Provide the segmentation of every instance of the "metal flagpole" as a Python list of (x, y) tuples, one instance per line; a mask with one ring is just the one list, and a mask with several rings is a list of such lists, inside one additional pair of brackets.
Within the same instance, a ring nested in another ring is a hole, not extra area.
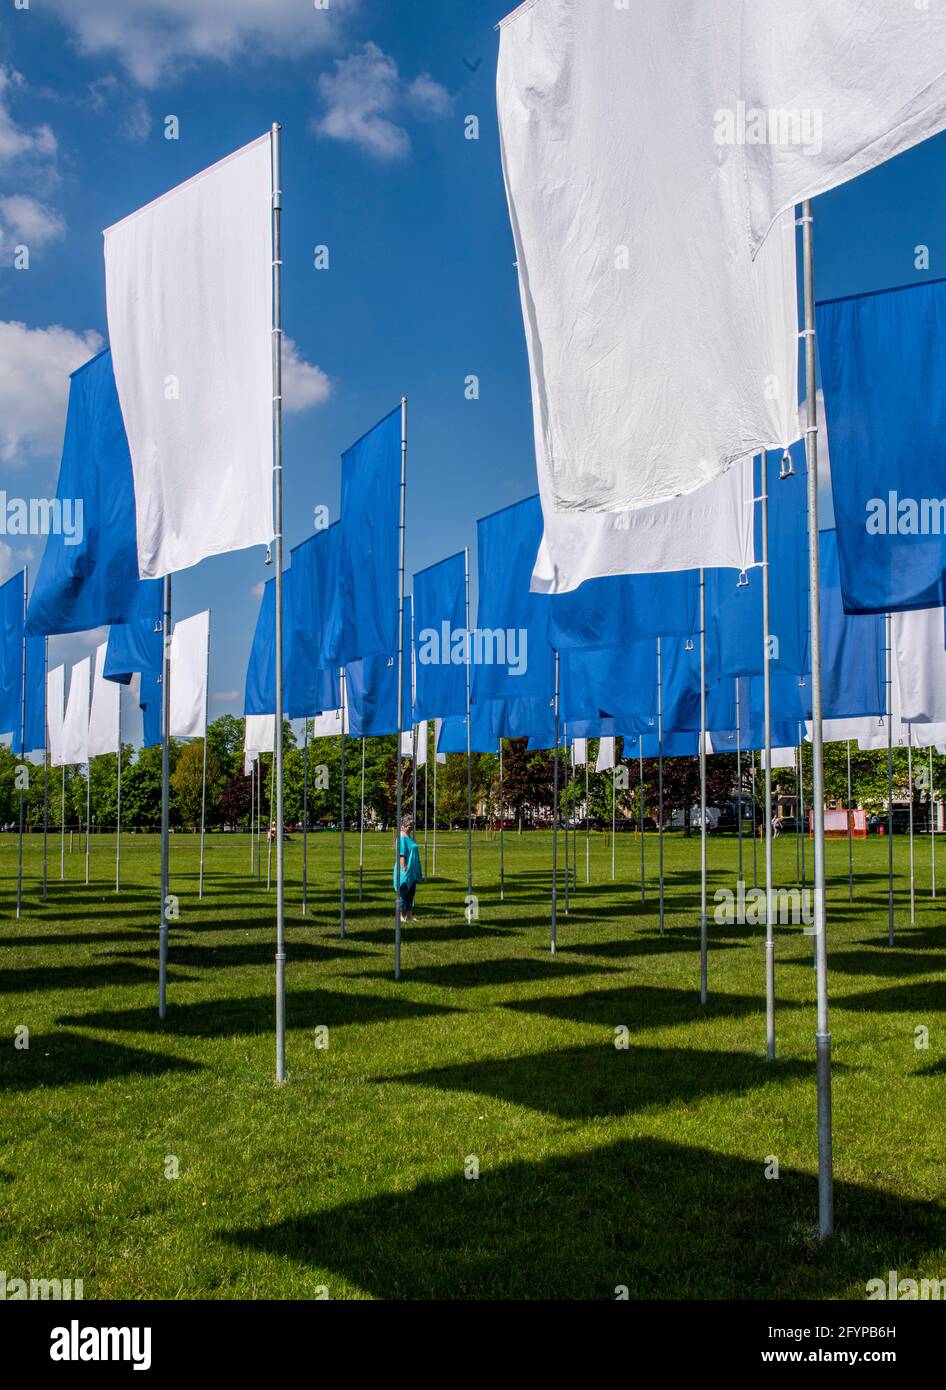
[(661, 639), (657, 637), (657, 704), (658, 726), (658, 835), (659, 857), (659, 935), (664, 936), (665, 897), (664, 886), (664, 801), (663, 774), (663, 716), (662, 693), (662, 652)]
[(503, 741), (501, 736), (499, 742), (499, 788), (500, 810), (500, 900), (504, 902), (504, 823), (505, 817), (503, 771)]
[(424, 876), (428, 877), (429, 832), (428, 821), (428, 775), (429, 753), (429, 736), (425, 722), (425, 749), (424, 778)]
[(341, 710), (340, 763), (341, 786), (340, 791), (340, 828), (341, 832), (340, 849), (340, 939), (346, 938), (346, 900), (345, 896), (346, 878), (345, 852), (346, 848), (346, 788), (345, 765), (346, 737), (346, 682), (344, 666), (340, 671)]
[(256, 796), (257, 800), (256, 823), (256, 864), (257, 882), (261, 882), (261, 817), (262, 801), (261, 797), (263, 776), (262, 769), (261, 754), (257, 754)]
[(66, 803), (66, 770), (65, 763), (63, 760), (62, 767), (61, 790), (61, 880), (64, 880), (65, 846), (65, 825)]
[(200, 857), (199, 872), (199, 900), (203, 896), (205, 840), (206, 820), (207, 764), (207, 754), (209, 719), (210, 654), (210, 631), (211, 615), (208, 610), (207, 656), (206, 661), (205, 705), (205, 729), (203, 741), (203, 757), (202, 780)]
[(308, 853), (307, 841), (308, 835), (308, 775), (309, 753), (309, 721), (307, 716), (304, 720), (303, 794), (303, 850), (302, 881), (302, 914), (307, 915), (307, 887)]
[(44, 799), (43, 822), (43, 880), (42, 897), (45, 902), (47, 898), (48, 882), (48, 846), (49, 788), (50, 757), (48, 715), (48, 636), (44, 640)]
[(590, 828), (589, 805), (589, 768), (587, 758), (587, 748), (586, 751), (585, 776), (585, 806), (586, 846), (586, 883), (590, 883)]
[(557, 864), (558, 838), (559, 732), (559, 654), (556, 650), (555, 657), (554, 719), (553, 795), (552, 833), (552, 889), (551, 912), (551, 954), (555, 956), (557, 948)]
[(886, 614), (886, 696), (887, 718), (887, 770), (888, 804), (887, 826), (888, 844), (888, 945), (894, 946), (894, 866), (893, 843), (893, 741), (892, 736), (893, 724), (892, 701), (892, 624), (891, 613)]
[(273, 308), (272, 343), (275, 602), (275, 747), (274, 751), (276, 794), (275, 818), (277, 841), (276, 868), (276, 1081), (281, 1084), (285, 1079), (285, 985), (284, 854), (283, 678), (283, 477), (282, 402), (281, 220), (282, 208), (281, 169), (281, 126), (273, 122), (272, 131), (272, 218)]
[(432, 875), (436, 877), (437, 828), (437, 719), (434, 723), (433, 752), (433, 814), (432, 857)]
[(775, 1008), (775, 957), (772, 825), (771, 664), (768, 480), (767, 451), (763, 450), (761, 457), (761, 481), (760, 510), (762, 545), (762, 559), (764, 754), (765, 888), (766, 914), (765, 967), (766, 996), (766, 1058), (771, 1061), (776, 1057)]
[(852, 824), (852, 780), (851, 757), (851, 740), (847, 739), (847, 833), (849, 856), (849, 901), (853, 903), (853, 847)]
[(612, 753), (612, 788), (611, 786), (612, 816), (611, 849), (611, 878), (614, 882), (616, 869), (615, 860), (616, 838), (616, 757)]
[(565, 876), (565, 915), (569, 915), (570, 903), (570, 882), (571, 878), (570, 857), (570, 823), (569, 800), (571, 754), (569, 748), (567, 720), (563, 729), (563, 734), (565, 765), (563, 786), (565, 850), (564, 862)]
[(935, 817), (936, 807), (934, 789), (933, 766), (933, 748), (930, 744), (929, 753), (929, 795), (930, 817), (931, 877), (931, 897), (935, 899), (936, 895), (935, 833)]
[(803, 725), (799, 723), (799, 781), (802, 817), (800, 829), (801, 835), (801, 878), (803, 890), (807, 884), (806, 855), (807, 828), (807, 815), (804, 797), (805, 793), (804, 784), (804, 736)]
[(250, 873), (252, 878), (255, 870), (255, 780), (256, 760), (251, 761), (251, 793), (250, 820), (249, 824), (251, 856)]
[(120, 892), (121, 858), (121, 790), (122, 734), (121, 711), (121, 699), (122, 685), (118, 684), (118, 719), (117, 742), (118, 751), (117, 764), (117, 805), (116, 824), (117, 832), (116, 855), (116, 893)]
[(171, 610), (172, 596), (171, 577), (168, 573), (163, 580), (162, 650), (162, 776), (161, 799), (161, 891), (159, 937), (159, 1019), (165, 1019), (167, 1000), (168, 925), (169, 867), (169, 781), (170, 765), (169, 742)]
[[(396, 816), (395, 839), (395, 866), (399, 867), (400, 859), (399, 851), (401, 830), (402, 798), (401, 736), (404, 715), (403, 702), (403, 624), (405, 569), (406, 485), (407, 434), (407, 399), (402, 397), (401, 406), (401, 464), (399, 498), (399, 563), (398, 582), (399, 604), (398, 629), (396, 766)], [(399, 980), (401, 976), (401, 923), (399, 890), (394, 891), (395, 937), (394, 979)]]
[(752, 815), (753, 872), (753, 888), (758, 889), (757, 843), (758, 839), (756, 823), (757, 806), (756, 801), (756, 761), (755, 750), (751, 749), (751, 756)]
[(910, 915), (911, 925), (915, 925), (915, 856), (914, 833), (914, 793), (912, 768), (913, 764), (912, 751), (912, 722), (908, 726), (908, 778), (910, 799), (909, 804), (909, 853), (910, 875)]
[[(361, 737), (361, 771), (360, 794), (359, 843), (359, 901), (363, 900), (364, 833), (365, 825), (365, 763), (366, 747), (365, 736)], [(425, 825), (425, 872), (426, 870), (426, 823)], [(425, 822), (426, 820), (426, 795), (425, 797)]]
[[(85, 873), (85, 884), (90, 885), (90, 836), (91, 814), (91, 757), (89, 757), (86, 764), (87, 772), (87, 799), (86, 832)], [(94, 678), (92, 666), (90, 662), (90, 689), (89, 694), (90, 698), (89, 707), (91, 708)]]
[(267, 890), (271, 890), (271, 878), (273, 839), (275, 825), (274, 806), (275, 754), (275, 747), (271, 763), (268, 814), (268, 833), (267, 870)]
[(89, 886), (90, 880), (90, 835), (91, 813), (91, 757), (87, 762), (87, 803), (86, 826), (85, 867), (85, 883)]
[(796, 788), (795, 846), (796, 852), (796, 882), (801, 884), (801, 832), (804, 804), (802, 778), (802, 751), (799, 739), (795, 745), (794, 757)]
[[(28, 567), (24, 567), (23, 632), (21, 647), (21, 687), (20, 756), (25, 767), (26, 757), (26, 703), (27, 649), (26, 624), (28, 607), (29, 583)], [(16, 918), (20, 919), (22, 910), (23, 860), (24, 811), (24, 788), (20, 777), (21, 784), (19, 788), (19, 826)]]
[(644, 792), (643, 763), (643, 735), (638, 735), (639, 753), (639, 791), (640, 795), (639, 816), (639, 823), (641, 858), (641, 884), (640, 888), (641, 902), (645, 902), (645, 815)]
[(467, 845), (467, 903), (471, 904), (473, 892), (472, 857), (472, 788), (471, 765), (471, 689), (470, 586), (469, 547), (464, 547), (465, 580), (466, 662), (466, 716), (467, 770), (467, 810), (468, 816)]
[(735, 680), (736, 710), (737, 762), (737, 829), (738, 851), (738, 883), (742, 885), (744, 881), (743, 868), (743, 837), (742, 814), (742, 773), (741, 750), (741, 713), (739, 683), (738, 676)]
[(805, 200), (802, 216), (804, 257), (805, 306), (806, 402), (807, 413), (806, 438), (807, 459), (810, 623), (812, 695), (813, 827), (814, 839), (814, 920), (817, 980), (817, 1056), (819, 1192), (819, 1232), (823, 1239), (833, 1234), (833, 1177), (831, 1099), (831, 1042), (828, 1019), (828, 993), (825, 918), (824, 790), (822, 668), (818, 502), (818, 434), (817, 411), (813, 221), (811, 200)]
[(701, 901), (700, 924), (700, 983), (701, 1005), (708, 1002), (708, 925), (707, 902), (707, 830), (706, 761), (707, 719), (706, 667), (705, 572), (701, 567), (700, 572), (700, 692), (701, 724), (699, 758), (701, 825)]

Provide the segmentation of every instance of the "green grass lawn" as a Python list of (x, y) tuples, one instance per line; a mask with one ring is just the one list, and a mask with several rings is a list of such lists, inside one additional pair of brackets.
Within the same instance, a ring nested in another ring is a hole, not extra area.
[[(310, 915), (301, 916), (301, 839), (287, 844), (287, 1085), (274, 1085), (274, 892), (250, 877), (248, 836), (208, 837), (206, 895), (197, 901), (197, 839), (172, 837), (172, 888), (181, 902), (171, 939), (168, 1019), (157, 1020), (157, 838), (124, 837), (122, 894), (114, 893), (114, 839), (94, 837), (90, 887), (78, 837), (59, 881), (59, 838), (51, 835), (49, 901), (40, 902), (41, 837), (27, 841), (25, 915), (15, 921), (16, 836), (0, 835), (0, 1038), (0, 1267), (10, 1277), (83, 1278), (85, 1298), (364, 1298), (613, 1298), (621, 1285), (635, 1298), (863, 1298), (870, 1277), (946, 1278), (946, 842), (941, 901), (930, 901), (929, 841), (917, 848), (917, 924), (909, 924), (906, 839), (898, 838), (897, 945), (886, 946), (886, 841), (855, 844), (856, 900), (847, 902), (847, 842), (828, 843), (829, 929), (837, 1237), (823, 1246), (816, 1238), (815, 983), (810, 938), (791, 925), (777, 930), (778, 1062), (765, 1062), (763, 928), (710, 923), (710, 1005), (699, 1006), (699, 840), (668, 836), (666, 937), (656, 931), (656, 837), (647, 836), (647, 901), (640, 901), (640, 839), (620, 834), (614, 883), (607, 835), (592, 836), (590, 884), (586, 884), (584, 836), (567, 916), (561, 894), (558, 956), (549, 955), (550, 835), (506, 835), (506, 901), (499, 902), (499, 839), (477, 835), (474, 856), (480, 922), (465, 922), (466, 836), (440, 834), (436, 876), (419, 890), (417, 923), (404, 927), (403, 980), (393, 982), (389, 837), (367, 835), (364, 898), (359, 902), (357, 835), (347, 837), (348, 939), (338, 939), (339, 837), (310, 836)], [(710, 889), (735, 886), (736, 841), (710, 840)], [(795, 839), (775, 843), (778, 883), (795, 884)], [(20, 1027), (29, 1028), (29, 1049), (13, 1045)], [(919, 1027), (930, 1030), (927, 1050), (914, 1045)], [(626, 1050), (614, 1045), (620, 1027), (630, 1031)]]

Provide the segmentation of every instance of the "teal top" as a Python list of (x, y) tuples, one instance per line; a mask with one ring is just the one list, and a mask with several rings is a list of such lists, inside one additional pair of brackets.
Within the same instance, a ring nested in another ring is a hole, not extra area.
[[(394, 867), (393, 880), (393, 885), (395, 889), (404, 884), (410, 886), (422, 881), (423, 876), (421, 868), (419, 852), (416, 842), (407, 835), (402, 833), (400, 837), (398, 856)], [(402, 857), (405, 861), (405, 868), (401, 869), (400, 861)]]

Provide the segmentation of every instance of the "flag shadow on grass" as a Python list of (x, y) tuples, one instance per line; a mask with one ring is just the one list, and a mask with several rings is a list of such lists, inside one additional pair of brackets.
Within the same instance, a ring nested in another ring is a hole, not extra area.
[(45, 1035), (32, 1034), (29, 1050), (17, 1050), (11, 1041), (0, 1050), (0, 1091), (8, 1093), (28, 1091), (35, 1089), (94, 1084), (118, 1077), (143, 1077), (161, 1075), (171, 1072), (196, 1072), (204, 1069), (200, 1064), (183, 1058), (175, 1058), (64, 1030)]
[(921, 1011), (932, 1012), (946, 1012), (946, 981), (941, 979), (936, 981), (922, 981), (863, 993), (832, 997), (831, 1008), (861, 1012), (893, 1013)]
[[(42, 991), (57, 992), (61, 990), (85, 990), (126, 985), (156, 985), (158, 978), (157, 952), (153, 952), (155, 959), (153, 967), (123, 962), (77, 966), (35, 966), (31, 968), (0, 970), (0, 994), (25, 993)], [(194, 977), (173, 971), (171, 978), (177, 983), (193, 981)]]
[[(432, 925), (419, 926), (416, 922), (402, 924), (402, 939), (406, 945), (412, 942), (441, 942), (476, 941), (491, 938), (507, 939), (518, 934), (518, 929), (513, 927), (502, 929), (478, 925), (474, 926), (465, 924), (436, 926)], [(393, 923), (382, 927), (347, 930), (348, 939), (363, 942), (374, 942), (384, 946), (392, 945), (394, 934)], [(377, 911), (372, 915), (377, 918)]]
[[(560, 955), (599, 956), (609, 958), (647, 957), (678, 953), (699, 953), (699, 938), (688, 937), (683, 939), (671, 929), (664, 937), (654, 935), (645, 937), (637, 936), (597, 943), (586, 942), (559, 944), (556, 951)], [(714, 952), (725, 950), (744, 949), (738, 943), (713, 941), (711, 948)]]
[[(168, 1034), (189, 1037), (213, 1038), (272, 1033), (274, 1025), (274, 1000), (271, 992), (264, 995), (214, 999), (179, 1003), (169, 1002), (166, 1020), (160, 1021), (153, 1006), (65, 1015), (56, 1020), (59, 1024), (147, 1034)], [(286, 1024), (290, 1031), (325, 1025), (336, 1027), (406, 1021), (460, 1012), (450, 1007), (401, 999), (323, 990), (289, 990), (286, 1003)]]
[[(493, 959), (458, 962), (440, 966), (411, 967), (409, 959), (405, 959), (405, 975), (410, 982), (446, 988), (465, 988), (510, 985), (558, 979), (571, 976), (582, 976), (620, 973), (616, 967), (567, 963), (546, 959), (519, 959), (495, 958)], [(409, 945), (409, 938), (405, 938), (405, 946)], [(374, 977), (389, 978), (388, 974)]]
[[(268, 939), (244, 944), (222, 944), (217, 946), (196, 942), (170, 943), (169, 960), (190, 969), (272, 966), (274, 958), (274, 947), (272, 941)], [(294, 941), (287, 941), (287, 957), (289, 965), (332, 962), (341, 959), (374, 957), (372, 952), (346, 949), (342, 947), (325, 944)], [(129, 957), (153, 957), (155, 952), (153, 946), (131, 951), (122, 949), (109, 953)]]
[[(644, 985), (635, 985), (587, 992), (579, 995), (558, 995), (506, 1002), (504, 1008), (577, 1023), (588, 1023), (611, 1030), (622, 1025), (635, 1029), (682, 1025), (723, 1017), (730, 1018), (761, 1014), (764, 1010), (763, 999), (749, 996), (711, 992), (707, 1005), (700, 1005), (697, 988), (683, 989)], [(801, 1003), (779, 1000), (779, 1011), (802, 1008)]]
[(583, 1121), (621, 1116), (680, 1103), (692, 1104), (715, 1095), (747, 1092), (756, 1087), (812, 1077), (815, 1065), (792, 1060), (780, 1063), (777, 1069), (759, 1057), (744, 1053), (693, 1049), (631, 1047), (625, 1050), (608, 1043), (502, 1058), (488, 1059), (414, 1073), (374, 1078), (380, 1082), (465, 1092), (556, 1115), (563, 1119)]
[(782, 1167), (778, 1181), (765, 1181), (762, 1156), (750, 1160), (650, 1138), (640, 1138), (541, 1161), (503, 1164), (482, 1145), (479, 1180), (465, 1182), (462, 1150), (451, 1176), (270, 1225), (220, 1233), (220, 1238), (240, 1248), (309, 1265), (317, 1285), (333, 1272), (375, 1297), (395, 1299), (613, 1299), (623, 1285), (632, 1299), (864, 1298), (866, 1281), (895, 1268), (906, 1274), (939, 1251), (946, 1236), (946, 1216), (935, 1203), (902, 1199), (875, 1188), (839, 1182), (835, 1188), (838, 1239), (820, 1244), (816, 1237), (817, 1185), (815, 1176)]
[[(831, 953), (829, 957), (830, 970), (834, 974), (857, 976), (892, 977), (898, 978), (907, 975), (928, 974), (946, 970), (946, 953), (940, 958), (935, 958), (929, 953), (924, 954), (880, 948), (861, 952), (848, 951)], [(799, 965), (810, 968), (810, 960), (783, 960), (780, 965)], [(946, 1008), (946, 990), (941, 1007)]]

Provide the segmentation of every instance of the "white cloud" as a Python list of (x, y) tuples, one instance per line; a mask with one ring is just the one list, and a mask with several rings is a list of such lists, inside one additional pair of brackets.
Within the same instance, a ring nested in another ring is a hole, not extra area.
[(324, 114), (312, 120), (312, 128), (322, 136), (357, 145), (377, 158), (391, 160), (403, 158), (410, 154), (411, 142), (407, 130), (392, 119), (405, 109), (429, 118), (443, 116), (450, 110), (451, 99), (447, 90), (424, 73), (408, 84), (400, 77), (395, 60), (370, 41), (360, 50), (335, 62), (335, 72), (320, 75), (319, 90), (325, 106)]
[(326, 9), (317, 9), (312, 0), (196, 0), (93, 0), (46, 0), (46, 8), (55, 12), (72, 31), (79, 51), (86, 56), (115, 56), (140, 86), (150, 89), (179, 77), (192, 63), (211, 60), (231, 63), (241, 58), (266, 57), (300, 58), (336, 42), (344, 19), (357, 8), (358, 0), (331, 0)]
[(59, 213), (26, 195), (16, 194), (6, 197), (0, 196), (0, 249), (4, 248), (7, 237), (17, 244), (26, 244), (32, 250), (42, 248), (65, 235), (66, 227), (65, 221)]
[(301, 412), (315, 405), (325, 403), (332, 391), (332, 381), (321, 368), (300, 357), (297, 344), (286, 334), (283, 339), (283, 405), (287, 413)]
[(100, 115), (108, 111), (113, 130), (127, 140), (140, 142), (146, 139), (152, 129), (152, 118), (146, 102), (140, 96), (130, 97), (125, 86), (113, 73), (98, 78), (88, 85), (88, 103), (93, 111)]
[(428, 73), (423, 73), (413, 80), (407, 90), (407, 98), (413, 109), (420, 115), (428, 117), (439, 118), (448, 115), (452, 106), (452, 97), (446, 88), (434, 80)]
[(24, 159), (50, 159), (56, 156), (57, 142), (51, 129), (46, 123), (29, 129), (16, 123), (9, 108), (10, 98), (25, 84), (21, 74), (7, 67), (0, 66), (0, 165), (8, 165)]
[(7, 463), (24, 463), (31, 459), (58, 456), (62, 442), (70, 373), (102, 348), (102, 338), (93, 330), (79, 333), (58, 325), (32, 329), (19, 321), (0, 322), (0, 461)]

